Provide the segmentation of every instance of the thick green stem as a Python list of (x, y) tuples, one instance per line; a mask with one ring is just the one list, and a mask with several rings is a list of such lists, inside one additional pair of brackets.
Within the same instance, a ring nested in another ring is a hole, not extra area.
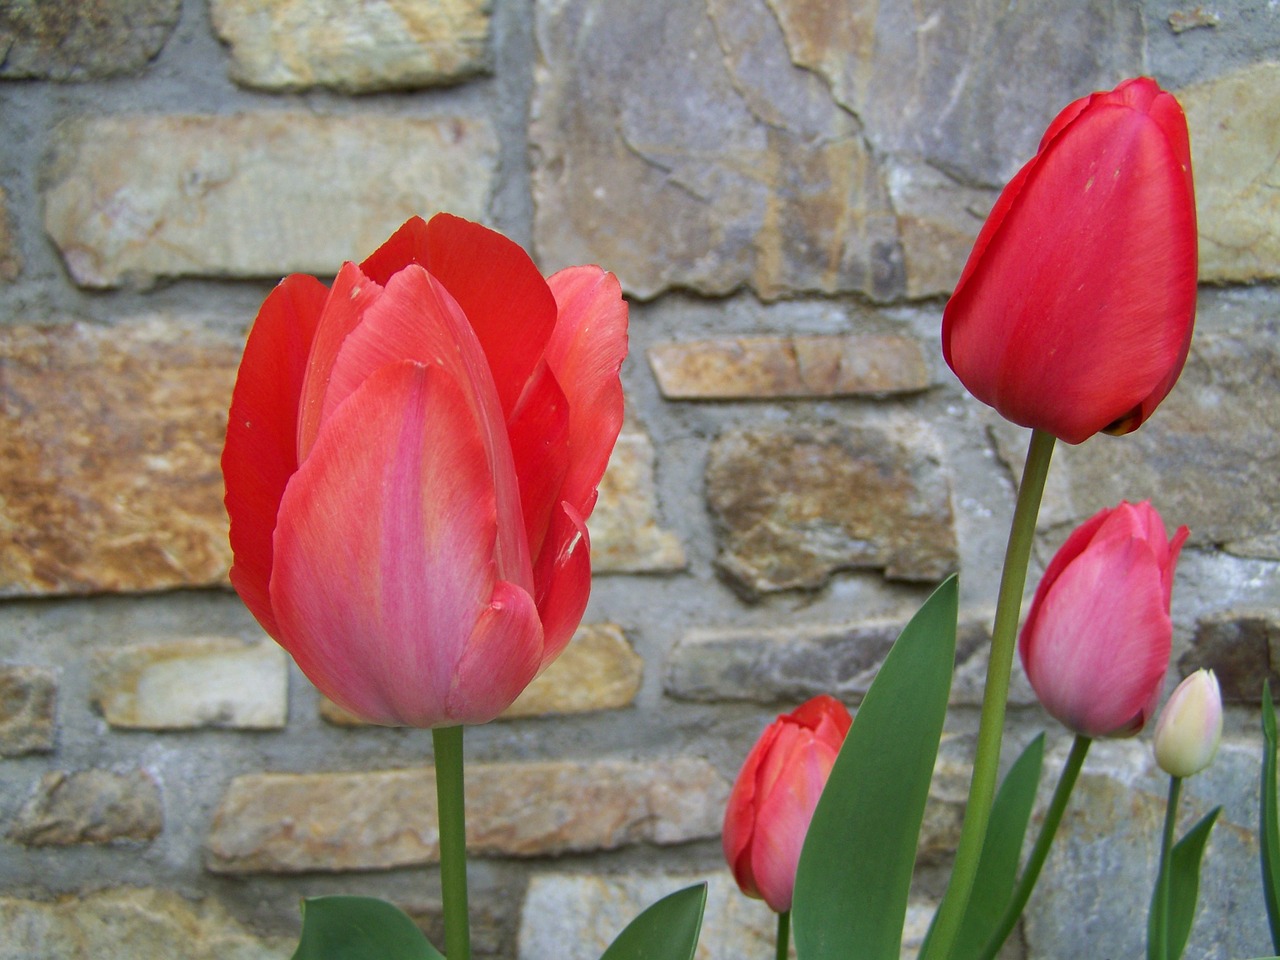
[(1171, 776), (1166, 809), (1156, 888), (1154, 894), (1148, 930), (1148, 960), (1170, 960), (1168, 939), (1170, 902), (1170, 863), (1182, 778)]
[(787, 960), (789, 953), (790, 910), (778, 913), (776, 945), (776, 960)]
[(988, 825), (996, 785), (1013, 654), (1036, 522), (1055, 440), (1052, 435), (1036, 430), (1031, 436), (1007, 546), (996, 611), (970, 790), (951, 878), (931, 935), (930, 957), (947, 958), (951, 952), (970, 897)]
[(1010, 934), (1027, 903), (1037, 881), (1092, 741), (1088, 736), (1076, 735), (1062, 771), (1037, 838), (1004, 914), (980, 955), (985, 960), (994, 958)]
[(445, 953), (449, 960), (470, 960), (470, 951), (466, 858), (463, 761), (463, 727), (457, 726), (432, 729), (436, 777), (441, 877), (446, 946)]

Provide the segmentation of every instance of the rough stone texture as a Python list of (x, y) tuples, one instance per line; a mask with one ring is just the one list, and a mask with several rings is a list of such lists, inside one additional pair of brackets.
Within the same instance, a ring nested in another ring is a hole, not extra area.
[(74, 960), (153, 960), (182, 957), (186, 960), (285, 960), (292, 955), (297, 939), (257, 937), (232, 918), (217, 900), (209, 898), (193, 903), (170, 891), (152, 888), (120, 887), (64, 897), (52, 902), (0, 897), (0, 928), (6, 932), (0, 940), (0, 960), (29, 960), (40, 957)]
[(29, 846), (62, 846), (74, 844), (101, 844), (126, 841), (149, 841), (158, 836), (163, 828), (163, 814), (159, 788), (152, 776), (142, 770), (120, 773), (101, 768), (75, 772), (53, 771), (43, 776), (35, 793), (21, 809), (9, 831), (9, 838)]
[(1280, 278), (1280, 62), (1259, 63), (1179, 92), (1190, 128), (1200, 241), (1200, 277), (1205, 282), (1235, 282)]
[(50, 165), (45, 171), (45, 227), (61, 251), (75, 282), (89, 287), (108, 287), (166, 276), (275, 277), (292, 272), (332, 275), (343, 262), (370, 254), (411, 214), (429, 215), (442, 208), (472, 219), (485, 219), (496, 159), (496, 137), (488, 122), (466, 117), (435, 119), (375, 115), (327, 117), (306, 113), (264, 112), (240, 115), (126, 115), (77, 118), (57, 128)]
[(455, 0), (425, 4), (411, 0), (286, 0), (265, 5), (252, 0), (213, 0), (210, 11), (215, 31), (231, 48), (231, 77), (241, 85), (276, 91), (328, 87), (347, 92), (410, 89), (458, 81), (488, 69), (490, 0)]
[[(675, 643), (664, 664), (664, 692), (675, 699), (702, 702), (747, 701), (761, 703), (798, 703), (824, 692), (851, 704), (860, 702), (905, 622), (882, 622), (838, 625), (794, 625), (786, 628), (742, 629), (693, 629)], [(952, 689), (952, 703), (980, 704), (980, 682), (985, 673), (986, 655), (990, 640), (989, 621), (960, 624), (957, 653), (957, 677)], [(1010, 700), (1016, 705), (1035, 704), (1034, 694), (1023, 683), (1014, 685)], [(978, 673), (977, 683), (963, 682), (969, 673)]]
[(0, 666), (0, 757), (13, 757), (35, 752), (45, 752), (54, 750), (56, 731), (56, 714), (57, 680), (53, 669), (33, 666)]
[(90, 699), (112, 727), (166, 730), (218, 727), (244, 729), (283, 729), (287, 720), (287, 656), (279, 646), (267, 639), (249, 646), (234, 637), (204, 637), (165, 643), (140, 644), (98, 652)]
[[(1040, 880), (1023, 919), (1030, 956), (1077, 960), (1144, 956), (1146, 925), (1133, 919), (1146, 917), (1156, 869), (1168, 779), (1153, 767), (1149, 740), (1095, 742), (1078, 783)], [(1258, 742), (1224, 742), (1212, 767), (1186, 782), (1179, 817), (1180, 835), (1219, 802), (1224, 809), (1211, 834), (1203, 866), (1197, 918), (1184, 956), (1190, 960), (1229, 960), (1272, 955), (1258, 869)], [(1046, 771), (1053, 775), (1062, 767), (1063, 749), (1046, 756)]]
[(160, 52), (178, 20), (182, 0), (78, 0), (73, 5), (36, 0), (19, 0), (0, 5), (0, 78), (35, 78), (82, 81), (139, 73)]
[[(592, 711), (624, 708), (633, 705), (642, 677), (643, 661), (634, 651), (618, 626), (606, 623), (582, 625), (561, 655), (538, 677), (524, 691), (499, 719), (583, 713)], [(326, 721), (342, 726), (363, 726), (364, 722), (326, 698), (320, 699), (320, 714)]]
[(0, 282), (14, 281), (20, 274), (22, 269), (22, 259), (14, 229), (6, 192), (0, 187)]
[[(628, 923), (647, 907), (666, 895), (699, 883), (707, 883), (707, 898), (697, 953), (698, 960), (736, 960), (773, 955), (776, 933), (776, 917), (763, 902), (745, 897), (726, 871), (708, 874), (654, 874), (627, 876), (595, 876), (578, 873), (545, 873), (532, 878), (522, 911), (517, 960), (596, 960)], [(901, 957), (906, 960), (916, 957), (935, 905), (914, 899), (909, 905)]]
[(1263, 682), (1269, 679), (1274, 697), (1280, 690), (1280, 622), (1270, 613), (1260, 611), (1252, 613), (1230, 612), (1200, 619), (1197, 623), (1191, 647), (1178, 661), (1179, 674), (1184, 676), (1203, 667), (1211, 668), (1218, 678), (1224, 702), (1257, 704), (1261, 702)]
[[(645, 763), (616, 761), (471, 764), (467, 771), (468, 850), (478, 856), (540, 856), (611, 849), (640, 842), (672, 844), (718, 836), (729, 785), (705, 760), (679, 756), (672, 760)], [(426, 769), (357, 773), (247, 775), (234, 779), (218, 808), (207, 844), (207, 868), (218, 873), (297, 872), (387, 868), (433, 862), (439, 857), (434, 773)]]
[(931, 384), (921, 343), (914, 339), (898, 336), (774, 336), (710, 340), (660, 344), (650, 349), (647, 356), (663, 395), (670, 399), (759, 399), (797, 397), (881, 396), (924, 391)]
[(654, 481), (654, 452), (652, 443), (646, 434), (633, 430), (625, 430), (619, 437), (599, 489), (599, 499), (588, 523), (593, 571), (597, 574), (636, 572), (658, 572), (679, 570), (685, 566), (684, 550), (675, 534), (659, 526)]
[(537, 5), (536, 37), (540, 53), (530, 134), (534, 148), (535, 243), (547, 266), (596, 261), (606, 263), (637, 296), (648, 297), (672, 286), (719, 294), (747, 284), (767, 299), (798, 291), (861, 292), (886, 300), (903, 291), (902, 264), (894, 215), (883, 179), (854, 118), (835, 104), (820, 79), (790, 63), (774, 16), (759, 0), (713, 0), (705, 4), (644, 0), (545, 0)]
[(721, 546), (718, 564), (736, 586), (752, 594), (820, 586), (838, 570), (876, 568), (892, 579), (937, 580), (955, 568), (957, 560), (950, 487), (927, 426), (920, 422), (893, 428), (828, 423), (730, 430), (718, 437), (711, 449), (706, 474), (708, 504), (718, 524)]
[(74, 324), (48, 328), (12, 327), (0, 331), (0, 596), (157, 589), (222, 583), (229, 564), (222, 480), (217, 458), (225, 435), (225, 416), (242, 346), (240, 339), (157, 317), (109, 327)]

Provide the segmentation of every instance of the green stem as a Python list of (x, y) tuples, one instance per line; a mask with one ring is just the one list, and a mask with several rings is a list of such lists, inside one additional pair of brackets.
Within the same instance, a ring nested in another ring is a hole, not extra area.
[(996, 786), (1005, 713), (1017, 631), (1036, 521), (1055, 440), (1054, 436), (1035, 429), (1030, 440), (1008, 542), (997, 603), (971, 785), (951, 879), (935, 922), (929, 956), (946, 959), (952, 950), (972, 890), (987, 829)]
[(446, 946), (445, 953), (449, 960), (470, 960), (470, 947), (466, 863), (463, 757), (463, 726), (432, 729), (436, 778), (441, 877)]
[(983, 960), (991, 960), (1004, 944), (1026, 905), (1037, 881), (1092, 741), (1091, 738), (1076, 734), (1038, 835), (1009, 903), (996, 928), (980, 955)]
[(778, 913), (776, 945), (776, 960), (787, 960), (789, 955), (790, 921), (790, 910)]
[(1148, 960), (1168, 960), (1169, 945), (1168, 940), (1170, 900), (1170, 861), (1177, 815), (1176, 811), (1180, 797), (1182, 778), (1171, 775), (1164, 823), (1156, 889), (1154, 895), (1148, 932)]

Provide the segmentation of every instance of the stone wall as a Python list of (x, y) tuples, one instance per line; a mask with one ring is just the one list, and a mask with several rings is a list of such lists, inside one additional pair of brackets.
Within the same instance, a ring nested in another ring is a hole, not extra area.
[[(1199, 200), (1203, 278), (1197, 331), (1184, 377), (1165, 405), (1136, 435), (1058, 450), (1036, 549), (1040, 565), (1080, 519), (1123, 498), (1152, 499), (1170, 524), (1192, 527), (1174, 593), (1175, 653), (1169, 681), (1204, 663), (1217, 668), (1230, 702), (1227, 742), (1213, 771), (1190, 782), (1185, 816), (1226, 804), (1208, 852), (1200, 918), (1187, 957), (1223, 960), (1270, 952), (1256, 871), (1257, 705), (1262, 678), (1280, 675), (1280, 10), (1269, 0), (1030, 0), (700, 0), (277, 0), (53, 0), (0, 5), (0, 690), (0, 957), (287, 958), (301, 895), (363, 891), (396, 900), (438, 936), (440, 920), (429, 735), (363, 726), (318, 696), (231, 593), (218, 455), (244, 331), (273, 282), (290, 270), (327, 274), (370, 251), (410, 214), (446, 209), (492, 224), (528, 246), (545, 269), (595, 261), (618, 273), (633, 302), (627, 424), (591, 522), (597, 578), (585, 626), (565, 656), (499, 721), (467, 733), (477, 955), (488, 958), (593, 958), (638, 908), (693, 878), (710, 879), (705, 958), (769, 955), (770, 914), (736, 892), (720, 859), (718, 822), (736, 768), (768, 718), (821, 690), (856, 705), (896, 631), (942, 574), (961, 569), (964, 634), (951, 714), (920, 850), (908, 940), (922, 933), (957, 836), (996, 578), (1025, 436), (966, 395), (940, 360), (940, 309), (998, 188), (1032, 152), (1048, 120), (1071, 99), (1143, 72), (1180, 94), (1190, 121)], [(1144, 739), (1095, 747), (1057, 848), (1008, 957), (1139, 956), (1164, 791)], [(1052, 771), (1067, 744), (1018, 675), (1009, 749), (1049, 726)]]

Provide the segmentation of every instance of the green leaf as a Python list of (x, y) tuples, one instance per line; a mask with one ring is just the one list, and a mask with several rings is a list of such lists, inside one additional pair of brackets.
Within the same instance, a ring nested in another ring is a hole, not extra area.
[(1168, 960), (1179, 960), (1184, 950), (1193, 925), (1199, 889), (1202, 856), (1208, 837), (1222, 807), (1216, 807), (1187, 832), (1173, 848), (1170, 857), (1170, 883), (1167, 925)]
[(291, 960), (444, 960), (409, 917), (392, 904), (376, 898), (352, 896), (326, 896), (303, 900), (303, 927), (299, 944)]
[(1262, 761), (1260, 817), (1261, 861), (1264, 897), (1274, 949), (1280, 953), (1280, 816), (1277, 809), (1277, 727), (1276, 716), (1268, 681), (1264, 681), (1262, 713), (1262, 723), (1265, 742)]
[(600, 960), (692, 960), (700, 933), (707, 892), (706, 884), (702, 883), (680, 890), (654, 903), (635, 918), (618, 936), (603, 954)]
[(860, 706), (815, 811), (800, 859), (791, 911), (797, 953), (806, 960), (898, 960), (918, 837), (943, 725), (954, 664), (958, 590), (955, 576), (948, 578), (923, 605), (897, 639)]

